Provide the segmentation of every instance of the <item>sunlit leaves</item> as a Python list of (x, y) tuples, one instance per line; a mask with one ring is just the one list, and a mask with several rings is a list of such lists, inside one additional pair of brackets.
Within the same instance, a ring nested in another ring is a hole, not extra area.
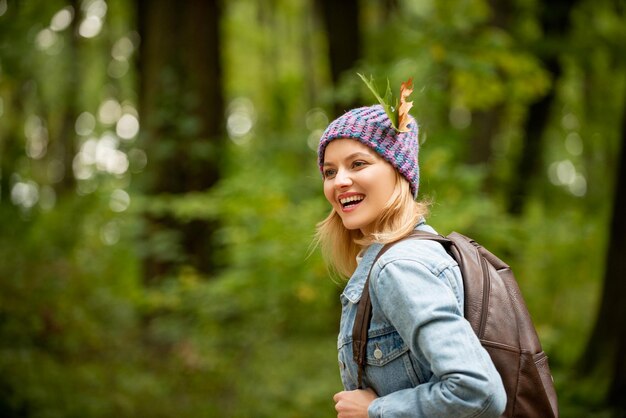
[(496, 48), (479, 50), (463, 58), (461, 65), (452, 72), (453, 96), (456, 102), (461, 103), (470, 108), (481, 109), (486, 109), (507, 101), (518, 103), (528, 103), (544, 94), (552, 83), (547, 72), (542, 66), (537, 58), (526, 53), (513, 51), (509, 49)]

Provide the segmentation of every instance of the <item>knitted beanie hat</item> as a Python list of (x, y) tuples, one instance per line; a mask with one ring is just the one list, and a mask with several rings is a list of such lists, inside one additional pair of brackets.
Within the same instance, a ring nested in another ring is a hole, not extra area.
[(381, 105), (374, 105), (350, 110), (331, 122), (321, 137), (318, 149), (318, 161), (319, 167), (323, 174), (324, 155), (326, 147), (333, 139), (349, 138), (354, 139), (371, 148), (394, 167), (409, 181), (412, 194), (417, 197), (419, 182), (418, 149), (418, 129), (417, 122), (410, 115), (409, 132), (399, 132), (393, 127), (389, 118)]

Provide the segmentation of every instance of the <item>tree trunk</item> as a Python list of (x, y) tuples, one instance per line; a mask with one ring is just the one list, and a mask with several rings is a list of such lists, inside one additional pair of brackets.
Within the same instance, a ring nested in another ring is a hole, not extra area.
[(525, 124), (525, 136), (520, 156), (517, 162), (517, 169), (513, 172), (517, 173), (512, 179), (512, 183), (510, 188), (508, 212), (516, 217), (522, 214), (525, 202), (528, 198), (531, 182), (541, 170), (542, 156), (542, 138), (548, 124), (550, 113), (556, 94), (554, 85), (560, 76), (561, 71), (557, 56), (544, 60), (544, 65), (552, 75), (552, 85), (548, 93), (530, 106)]
[(502, 106), (497, 106), (487, 110), (481, 111), (474, 111), (472, 114), (472, 136), (468, 144), (469, 148), (467, 154), (467, 163), (472, 165), (487, 164), (491, 160), (493, 139), (500, 127), (500, 122), (502, 114)]
[[(570, 16), (572, 10), (577, 2), (576, 0), (558, 0), (549, 4), (545, 3), (541, 12), (541, 21), (544, 37), (534, 49), (543, 62), (544, 66), (552, 76), (552, 85), (546, 95), (531, 105), (529, 109), (525, 124), (525, 136), (520, 156), (517, 163), (516, 176), (514, 175), (510, 189), (508, 210), (510, 214), (518, 216), (522, 214), (532, 181), (541, 172), (542, 154), (542, 139), (549, 120), (550, 113), (555, 96), (555, 86), (562, 72), (559, 61), (560, 49), (556, 48), (545, 48), (545, 45), (562, 45), (571, 25)], [(549, 38), (550, 42), (544, 40)]]
[[(482, 110), (476, 110), (472, 112), (471, 121), (471, 137), (468, 143), (469, 148), (466, 155), (466, 162), (471, 165), (476, 165), (487, 164), (491, 161), (493, 140), (500, 128), (503, 109), (501, 105), (497, 105), (491, 108)], [(514, 14), (511, 3), (494, 0), (489, 0), (489, 4), (491, 11), (491, 18), (487, 24), (501, 29), (507, 31), (511, 24), (511, 18)]]
[(613, 207), (612, 218), (610, 226), (604, 285), (598, 314), (592, 334), (581, 362), (583, 372), (587, 373), (599, 367), (605, 367), (608, 371), (613, 373), (609, 396), (609, 402), (617, 406), (626, 407), (626, 363), (624, 354), (626, 350), (626, 305), (623, 301), (623, 297), (626, 293), (626, 220), (624, 216), (626, 212), (626, 161), (626, 106), (624, 106), (622, 124), (622, 140), (618, 171), (614, 187)]
[[(156, 195), (164, 193), (178, 195), (193, 191), (201, 191), (212, 187), (219, 179), (223, 132), (224, 105), (223, 101), (219, 27), (221, 11), (219, 1), (192, 0), (183, 2), (137, 0), (137, 16), (141, 42), (138, 65), (140, 83), (139, 106), (143, 142), (148, 155), (148, 168), (144, 176), (145, 190), (148, 194)], [(183, 222), (170, 216), (148, 218), (148, 241), (165, 236), (174, 237), (172, 248), (180, 248), (181, 254), (148, 255), (146, 262), (146, 276), (150, 278), (174, 272), (181, 264), (190, 265), (202, 273), (212, 273), (216, 263), (211, 259), (214, 223), (204, 220)]]
[[(354, 68), (361, 56), (360, 10), (359, 0), (319, 0), (319, 5), (328, 36), (328, 49), (332, 82), (336, 87), (345, 71)], [(358, 101), (354, 100), (350, 103), (342, 102), (335, 103), (334, 113), (336, 117), (349, 109), (359, 105)]]
[[(624, 353), (626, 349), (626, 332), (621, 331), (617, 344), (616, 353), (618, 353), (614, 374), (609, 391), (608, 400), (609, 405), (617, 407), (621, 409), (622, 413), (626, 413), (626, 357)], [(626, 273), (626, 269), (622, 265), (622, 274)], [(626, 254), (622, 251), (622, 259)]]

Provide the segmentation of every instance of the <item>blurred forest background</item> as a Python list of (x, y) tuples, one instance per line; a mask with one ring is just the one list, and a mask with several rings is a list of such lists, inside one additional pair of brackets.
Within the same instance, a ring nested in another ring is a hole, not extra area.
[(382, 87), (388, 77), (394, 88), (410, 76), (415, 82), (413, 115), (420, 121), (421, 197), (433, 201), (430, 223), (443, 234), (456, 230), (472, 237), (512, 264), (554, 371), (562, 417), (623, 417), (626, 394), (626, 291), (626, 2), (622, 0), (341, 0), (153, 0), (0, 0), (0, 417), (333, 417), (332, 394), (341, 389), (335, 353), (342, 281), (330, 278), (318, 251), (310, 249), (315, 225), (328, 213), (314, 151), (326, 123), (350, 107), (374, 102), (355, 72), (373, 75)]

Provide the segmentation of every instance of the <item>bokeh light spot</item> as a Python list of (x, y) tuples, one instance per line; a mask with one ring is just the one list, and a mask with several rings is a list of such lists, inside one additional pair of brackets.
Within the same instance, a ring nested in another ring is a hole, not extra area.
[(91, 16), (95, 16), (99, 18), (104, 18), (107, 12), (108, 7), (104, 0), (88, 0), (83, 3), (83, 7), (86, 11), (86, 15)]
[(92, 38), (98, 35), (102, 28), (102, 21), (100, 17), (93, 15), (91, 15), (84, 19), (81, 23), (79, 27), (79, 33), (82, 37), (87, 38)]
[(73, 17), (74, 12), (73, 7), (69, 6), (64, 8), (59, 11), (52, 17), (50, 25), (50, 29), (56, 32), (59, 32), (64, 30), (71, 24)]
[(95, 128), (96, 124), (96, 120), (94, 116), (89, 112), (82, 112), (78, 117), (75, 124), (75, 130), (77, 134), (83, 136), (87, 136), (92, 134)]
[(329, 121), (328, 117), (322, 109), (318, 108), (313, 108), (306, 113), (305, 120), (305, 124), (308, 130), (312, 130), (323, 129), (328, 125)]
[(15, 183), (11, 190), (11, 199), (14, 204), (21, 207), (25, 209), (30, 209), (38, 202), (39, 198), (39, 192), (37, 184), (32, 181), (28, 181), (24, 182), (20, 181), (20, 182)]
[(110, 209), (115, 212), (122, 212), (126, 210), (130, 205), (130, 198), (129, 194), (125, 191), (121, 189), (117, 189), (112, 192), (110, 199), (109, 204)]
[(582, 139), (579, 134), (575, 132), (572, 132), (567, 135), (565, 142), (565, 147), (568, 152), (574, 156), (580, 156), (583, 151), (583, 143)]
[(116, 41), (112, 48), (111, 53), (112, 57), (116, 60), (124, 60), (124, 61), (128, 60), (134, 51), (134, 46), (131, 40), (127, 37), (123, 37)]
[(129, 114), (125, 114), (120, 117), (117, 123), (116, 128), (116, 132), (119, 137), (123, 139), (129, 140), (135, 137), (139, 130), (139, 122), (136, 116)]
[(100, 122), (106, 125), (113, 125), (118, 121), (122, 114), (121, 106), (117, 100), (113, 99), (105, 99), (100, 105), (98, 112), (98, 118)]
[(107, 68), (107, 73), (111, 78), (119, 79), (126, 75), (130, 67), (128, 61), (124, 59), (125, 60), (111, 60)]
[(587, 184), (586, 179), (581, 173), (577, 173), (572, 183), (568, 185), (569, 190), (574, 196), (581, 197), (585, 195), (587, 190)]
[(47, 153), (48, 137), (48, 131), (41, 118), (35, 115), (30, 115), (27, 119), (24, 126), (24, 133), (26, 137), (26, 154), (33, 159), (41, 159)]
[(110, 221), (101, 227), (100, 232), (100, 237), (102, 241), (105, 245), (110, 245), (108, 246), (115, 245), (119, 241), (120, 235), (120, 228), (117, 221)]
[(246, 98), (237, 98), (232, 101), (229, 106), (227, 112), (227, 129), (230, 139), (237, 144), (241, 145), (249, 141), (251, 137), (250, 135), (256, 119), (256, 113), (252, 101)]
[(57, 42), (58, 36), (55, 32), (47, 28), (40, 31), (36, 36), (35, 41), (37, 48), (43, 51), (51, 48)]
[(134, 173), (139, 173), (144, 169), (147, 164), (147, 154), (142, 150), (137, 148), (133, 148), (127, 153), (130, 165), (130, 170)]

